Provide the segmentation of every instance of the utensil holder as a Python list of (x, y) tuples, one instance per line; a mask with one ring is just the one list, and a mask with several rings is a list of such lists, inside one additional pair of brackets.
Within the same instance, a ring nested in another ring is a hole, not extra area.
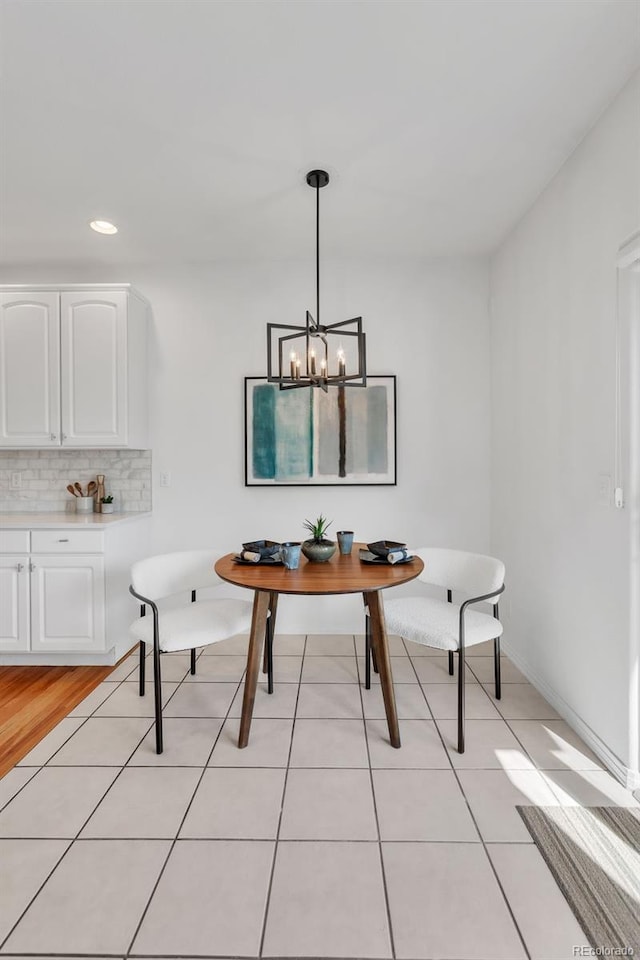
[(76, 512), (85, 514), (92, 513), (94, 509), (94, 497), (76, 497)]
[(105, 475), (98, 474), (96, 478), (97, 486), (94, 497), (94, 508), (96, 513), (100, 513), (103, 512), (103, 507), (102, 500), (105, 495)]

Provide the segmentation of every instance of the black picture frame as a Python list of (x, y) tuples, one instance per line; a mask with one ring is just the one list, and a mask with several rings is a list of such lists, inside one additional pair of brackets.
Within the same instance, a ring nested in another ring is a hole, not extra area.
[(312, 387), (295, 391), (282, 391), (264, 377), (244, 377), (244, 486), (397, 486), (397, 384), (395, 375), (368, 375), (366, 387), (330, 387), (327, 393)]

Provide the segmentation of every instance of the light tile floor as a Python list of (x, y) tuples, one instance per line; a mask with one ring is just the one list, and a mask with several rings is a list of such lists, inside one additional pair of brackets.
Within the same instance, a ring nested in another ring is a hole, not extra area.
[(492, 699), (490, 647), (475, 648), (467, 669), (467, 751), (456, 754), (455, 691), (444, 654), (390, 638), (402, 743), (400, 751), (390, 747), (377, 675), (370, 691), (363, 689), (362, 636), (277, 636), (273, 696), (260, 683), (248, 749), (237, 749), (246, 636), (208, 648), (199, 656), (197, 676), (190, 677), (188, 655), (163, 656), (165, 753), (155, 755), (151, 686), (143, 700), (138, 695), (136, 655), (127, 659), (0, 782), (0, 956), (151, 958), (397, 958), (401, 960), (565, 960), (587, 941), (515, 809), (517, 805), (639, 805), (504, 657), (502, 701)]

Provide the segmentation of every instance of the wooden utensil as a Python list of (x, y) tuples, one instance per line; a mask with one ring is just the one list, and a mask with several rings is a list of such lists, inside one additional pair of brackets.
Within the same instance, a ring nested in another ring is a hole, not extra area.
[(81, 497), (85, 496), (84, 495), (82, 491), (82, 488), (78, 481), (73, 484), (75, 488), (78, 493), (77, 495)]
[(93, 480), (88, 483), (87, 492), (87, 496), (94, 496), (97, 490), (97, 483)]
[(71, 484), (68, 484), (66, 488), (68, 492), (72, 494), (73, 496), (78, 497), (79, 495), (75, 489)]

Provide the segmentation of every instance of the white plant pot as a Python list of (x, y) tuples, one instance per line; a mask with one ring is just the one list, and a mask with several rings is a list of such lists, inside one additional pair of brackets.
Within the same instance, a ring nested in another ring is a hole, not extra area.
[(114, 511), (114, 503), (102, 503), (101, 508), (101, 512), (104, 514), (112, 514)]

